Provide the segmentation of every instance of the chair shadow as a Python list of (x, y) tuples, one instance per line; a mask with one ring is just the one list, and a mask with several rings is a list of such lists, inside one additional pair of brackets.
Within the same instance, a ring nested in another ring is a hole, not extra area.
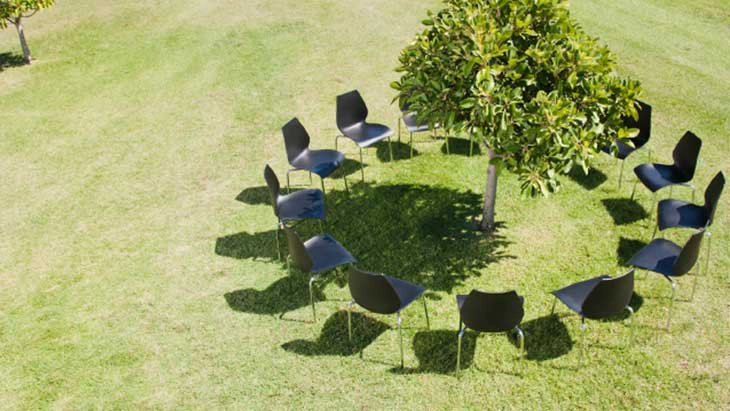
[(573, 167), (573, 169), (568, 173), (568, 177), (580, 185), (587, 190), (592, 190), (596, 188), (602, 184), (607, 180), (607, 175), (601, 171), (597, 169), (593, 168), (589, 169), (588, 174), (584, 173), (581, 167)]
[(22, 55), (20, 55), (8, 52), (3, 52), (5, 53), (0, 53), (0, 72), (8, 68), (18, 67), (26, 64), (26, 63)]
[(624, 237), (619, 238), (619, 243), (617, 247), (617, 263), (622, 266), (626, 266), (629, 260), (640, 250), (648, 244), (644, 241), (632, 239), (628, 239)]
[[(411, 145), (395, 140), (391, 142), (392, 148), (393, 161), (407, 160), (411, 158)], [(382, 162), (390, 162), (390, 153), (387, 140), (375, 144), (377, 158)], [(415, 147), (413, 150), (413, 157), (418, 157), (421, 153)]]
[(615, 225), (627, 225), (644, 219), (648, 217), (647, 211), (636, 200), (624, 198), (614, 198), (612, 199), (602, 199), (602, 203), (612, 218)]
[[(428, 290), (449, 292), (472, 276), (479, 275), (484, 268), (493, 263), (506, 258), (515, 258), (506, 253), (505, 249), (510, 243), (499, 231), (489, 236), (475, 230), (470, 220), (480, 212), (481, 196), (477, 193), (423, 185), (399, 184), (383, 184), (373, 185), (358, 182), (352, 186), (349, 194), (344, 191), (334, 190), (327, 193), (328, 213), (326, 230), (353, 254), (362, 268), (385, 273), (425, 286)], [(272, 230), (254, 233), (244, 232), (222, 236), (216, 240), (215, 254), (238, 259), (264, 259), (277, 262), (274, 224), (276, 219), (271, 212)], [(244, 190), (239, 196), (245, 203), (268, 203), (267, 195), (261, 187)], [(297, 225), (297, 230), (304, 239), (319, 233), (317, 224)], [(286, 240), (280, 235), (281, 255), (286, 255)], [(323, 282), (331, 276), (320, 276)]]
[(378, 337), (391, 327), (387, 324), (357, 312), (352, 312), (352, 342), (349, 341), (348, 332), (347, 311), (341, 310), (328, 317), (323, 326), (320, 335), (315, 341), (299, 339), (282, 344), (282, 348), (287, 351), (306, 356), (348, 356), (360, 352), (375, 341)]
[[(456, 369), (458, 334), (456, 330), (430, 330), (428, 331), (420, 331), (415, 334), (413, 341), (413, 346), (415, 354), (418, 360), (418, 367), (413, 369), (407, 369), (406, 373), (435, 373), (444, 374), (453, 373)], [(467, 331), (462, 338), (461, 359), (461, 369), (467, 368), (473, 363), (478, 333), (471, 331)]]
[[(444, 144), (441, 148), (441, 152), (445, 154), (451, 154), (456, 155), (469, 156), (470, 150), (470, 140), (468, 139), (449, 136), (448, 141), (449, 148), (447, 151), (446, 141), (444, 138)], [(472, 155), (481, 155), (482, 153), (479, 143), (475, 140), (473, 143)]]
[(557, 358), (570, 352), (573, 346), (573, 341), (567, 328), (557, 314), (550, 314), (521, 324), (521, 327), (525, 334), (525, 347), (527, 354), (526, 356), (528, 360), (539, 361), (543, 361)]
[[(634, 292), (631, 297), (629, 304), (634, 311), (634, 316), (640, 310), (644, 303), (644, 297)], [(623, 310), (620, 314), (610, 317), (598, 320), (600, 322), (620, 322), (625, 320), (629, 318), (631, 314), (628, 310)]]
[[(237, 290), (224, 294), (225, 300), (234, 311), (267, 315), (283, 314), (310, 304), (308, 285), (309, 276), (301, 275), (293, 275), (280, 278), (263, 290), (259, 290), (250, 288)], [(319, 287), (314, 287), (314, 297), (317, 302), (326, 299)]]

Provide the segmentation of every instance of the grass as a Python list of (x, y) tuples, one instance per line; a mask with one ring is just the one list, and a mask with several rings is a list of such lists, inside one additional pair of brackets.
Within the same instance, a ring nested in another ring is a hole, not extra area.
[[(20, 51), (13, 31), (0, 32), (0, 167), (3, 171), (0, 252), (0, 404), (6, 409), (255, 409), (510, 408), (575, 409), (721, 409), (730, 404), (730, 332), (727, 327), (730, 204), (724, 195), (714, 228), (713, 259), (708, 276), (700, 277), (695, 303), (686, 302), (693, 277), (680, 278), (672, 331), (663, 330), (670, 287), (653, 273), (637, 281), (634, 321), (589, 322), (584, 363), (579, 366), (579, 320), (563, 308), (550, 317), (550, 290), (593, 275), (624, 273), (626, 260), (651, 237), (649, 195), (641, 189), (636, 202), (629, 201), (632, 167), (644, 159), (639, 154), (628, 161), (625, 187), (617, 191), (618, 165), (600, 156), (591, 175), (565, 178), (563, 191), (549, 198), (523, 198), (514, 175), (503, 174), (498, 191), (498, 236), (489, 239), (471, 231), (471, 220), (479, 211), (486, 164), (484, 156), (466, 157), (462, 140), (452, 155), (443, 154), (443, 141), (418, 135), (414, 159), (407, 158), (408, 145), (397, 145), (397, 160), (389, 163), (385, 145), (366, 152), (366, 180), (347, 195), (340, 180), (327, 182), (330, 232), (352, 251), (364, 269), (381, 271), (426, 285), (432, 328), (427, 332), (423, 312), (417, 305), (404, 311), (405, 370), (399, 370), (396, 319), (359, 312), (354, 317), (356, 343), (350, 348), (343, 309), (349, 293), (341, 275), (325, 275), (318, 290), (318, 323), (311, 324), (305, 275), (288, 276), (274, 249), (273, 219), (261, 172), (268, 161), (282, 178), (287, 166), (279, 127), (295, 115), (308, 127), (315, 147), (334, 147), (334, 96), (357, 87), (369, 104), (371, 119), (395, 126), (397, 110), (390, 102), (398, 52), (409, 40), (432, 1), (209, 1), (63, 1), (27, 21), (26, 30), (37, 62), (28, 67), (13, 63)], [(730, 17), (722, 0), (684, 1), (656, 0), (573, 0), (571, 10), (588, 31), (604, 40), (616, 54), (622, 71), (643, 81), (646, 101), (654, 106), (652, 148), (666, 162), (675, 142), (687, 128), (705, 141), (696, 182), (701, 191), (718, 170), (728, 170), (730, 54), (726, 53)], [(454, 376), (457, 315), (453, 295), (475, 288), (490, 290), (516, 289), (526, 297), (527, 360), (517, 362), (515, 345), (503, 335), (466, 335), (462, 375)], [(304, 223), (302, 235), (315, 235), (318, 226)], [(674, 230), (667, 237), (682, 242), (688, 233)], [(356, 148), (345, 145), (346, 155), (356, 160)], [(309, 183), (303, 174), (293, 177), (297, 185)], [(688, 190), (674, 189), (675, 196), (689, 198)]]

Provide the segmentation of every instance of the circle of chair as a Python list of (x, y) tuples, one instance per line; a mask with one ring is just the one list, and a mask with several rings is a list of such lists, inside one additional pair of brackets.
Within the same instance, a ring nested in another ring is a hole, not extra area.
[[(313, 322), (317, 319), (313, 288), (318, 274), (348, 265), (348, 284), (352, 299), (347, 305), (348, 319), (348, 338), (352, 341), (351, 309), (356, 304), (372, 313), (396, 315), (400, 350), (400, 367), (404, 367), (401, 311), (419, 298), (422, 302), (426, 318), (426, 327), (430, 328), (427, 305), (424, 297), (425, 287), (380, 273), (364, 271), (355, 266), (357, 259), (331, 235), (322, 233), (303, 242), (294, 228), (296, 223), (305, 220), (318, 220), (322, 232), (326, 221), (324, 180), (344, 164), (345, 155), (337, 150), (339, 138), (351, 139), (359, 147), (361, 179), (365, 180), (362, 150), (387, 139), (391, 162), (393, 157), (390, 139), (394, 132), (386, 126), (367, 122), (368, 108), (357, 89), (336, 97), (336, 123), (341, 134), (335, 137), (335, 150), (309, 148), (310, 138), (304, 126), (295, 117), (282, 127), (287, 157), (291, 168), (287, 171), (287, 194), (282, 194), (279, 179), (269, 165), (265, 166), (264, 177), (271, 194), (272, 206), (278, 221), (275, 229), (277, 256), (281, 261), (280, 231), (284, 231), (289, 253), (286, 259), (289, 275), (292, 264), (302, 272), (310, 274), (309, 291)], [(603, 319), (629, 311), (629, 317), (635, 312), (629, 304), (634, 290), (634, 275), (636, 268), (660, 274), (671, 283), (672, 294), (669, 304), (666, 326), (669, 330), (677, 286), (676, 279), (690, 272), (697, 264), (703, 238), (708, 236), (705, 275), (709, 269), (711, 242), (710, 229), (725, 182), (724, 174), (720, 170), (711, 181), (704, 193), (704, 205), (668, 198), (657, 203), (657, 219), (651, 242), (638, 251), (628, 262), (629, 271), (617, 277), (603, 275), (575, 283), (551, 292), (554, 296), (551, 314), (558, 300), (581, 317), (581, 332), (586, 330), (585, 319)], [(624, 160), (636, 151), (645, 150), (648, 154), (647, 162), (634, 168), (636, 180), (631, 195), (633, 200), (639, 182), (653, 193), (651, 216), (654, 210), (657, 190), (669, 187), (669, 198), (675, 185), (691, 188), (694, 202), (695, 187), (692, 183), (703, 141), (688, 130), (672, 151), (673, 164), (651, 163), (651, 149), (646, 148), (651, 132), (651, 105), (636, 100), (638, 119), (626, 118), (623, 125), (640, 130), (628, 143), (620, 140), (601, 149), (622, 163), (617, 187), (621, 187)], [(503, 292), (486, 292), (474, 289), (467, 295), (456, 295), (459, 321), (456, 370), (460, 370), (462, 338), (467, 328), (479, 332), (513, 332), (517, 339), (521, 359), (525, 357), (525, 335), (520, 325), (524, 316), (524, 298), (514, 290)], [(413, 133), (432, 130), (428, 125), (418, 124), (415, 113), (401, 106), (402, 117), (398, 121), (398, 138), (400, 142), (401, 120), (410, 134), (409, 144), (413, 155)], [(321, 189), (290, 190), (290, 172), (307, 171), (311, 180), (312, 172), (320, 177)], [(683, 246), (663, 238), (655, 238), (657, 232), (670, 228), (686, 228), (695, 230)], [(698, 273), (694, 277), (690, 302), (694, 297)], [(349, 192), (346, 175), (342, 172), (345, 188)]]

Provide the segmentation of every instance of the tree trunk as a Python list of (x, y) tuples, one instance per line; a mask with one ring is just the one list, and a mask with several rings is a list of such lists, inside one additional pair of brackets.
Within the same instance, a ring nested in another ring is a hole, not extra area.
[[(482, 220), (480, 224), (480, 230), (487, 232), (493, 232), (495, 228), (495, 217), (494, 219), (497, 184), (497, 171), (496, 166), (490, 163), (487, 167), (486, 183), (486, 187), (484, 199), (483, 212)], [(487, 151), (490, 161), (497, 156), (493, 149), (487, 146)]]
[(32, 56), (29, 48), (26, 41), (24, 33), (24, 29), (20, 17), (17, 17), (14, 22), (14, 24), (18, 33), (19, 38), (24, 58), (24, 59), (27, 64), (31, 64), (32, 60)]

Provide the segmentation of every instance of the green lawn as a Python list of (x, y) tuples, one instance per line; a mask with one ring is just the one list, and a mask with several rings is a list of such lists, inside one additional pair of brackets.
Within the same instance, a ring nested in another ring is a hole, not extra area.
[[(312, 325), (305, 274), (288, 276), (274, 249), (274, 219), (261, 172), (268, 161), (283, 180), (287, 164), (279, 127), (296, 115), (310, 132), (314, 147), (334, 148), (336, 95), (357, 87), (368, 102), (371, 120), (395, 126), (398, 110), (390, 103), (398, 53), (418, 29), (426, 9), (438, 7), (437, 1), (398, 0), (226, 1), (60, 0), (56, 6), (26, 21), (27, 36), (37, 61), (31, 67), (11, 64), (19, 49), (14, 31), (0, 31), (0, 199), (0, 409), (447, 409), (451, 408), (496, 409), (727, 409), (730, 402), (729, 251), (730, 193), (723, 197), (714, 227), (713, 257), (709, 275), (700, 277), (694, 303), (688, 302), (693, 276), (680, 278), (672, 330), (664, 330), (670, 286), (654, 273), (637, 280), (634, 321), (588, 322), (584, 361), (580, 364), (579, 318), (561, 307), (550, 317), (551, 290), (593, 275), (624, 273), (626, 260), (651, 238), (649, 191), (638, 189), (638, 203), (629, 200), (633, 178), (631, 168), (646, 158), (642, 153), (629, 159), (621, 192), (617, 190), (618, 165), (606, 156), (599, 157), (590, 176), (565, 177), (563, 191), (548, 198), (524, 198), (514, 175), (502, 174), (498, 191), (499, 234), (489, 239), (471, 230), (471, 218), (479, 214), (486, 164), (485, 155), (465, 156), (466, 141), (453, 141), (451, 156), (444, 153), (443, 141), (417, 135), (416, 156), (409, 160), (407, 144), (397, 144), (396, 161), (388, 162), (386, 145), (365, 152), (366, 183), (355, 184), (348, 196), (341, 180), (327, 180), (330, 232), (354, 253), (363, 269), (382, 271), (429, 287), (430, 332), (419, 304), (404, 311), (405, 370), (399, 370), (396, 319), (361, 312), (354, 317), (357, 356), (347, 343), (345, 304), (349, 297), (343, 274), (324, 276), (318, 294), (318, 322)], [(664, 162), (684, 130), (691, 129), (705, 141), (695, 182), (701, 191), (720, 168), (729, 174), (730, 13), (725, 0), (573, 0), (571, 8), (586, 30), (610, 45), (623, 72), (641, 80), (654, 115), (651, 146)], [(514, 289), (526, 297), (527, 360), (517, 361), (517, 350), (505, 335), (466, 335), (464, 371), (455, 377), (457, 313), (453, 296), (473, 289), (495, 290)], [(304, 223), (299, 230), (305, 237), (317, 233), (317, 224)], [(358, 181), (356, 162), (347, 164), (351, 183)], [(675, 230), (666, 237), (683, 242), (689, 233)], [(345, 143), (347, 157), (357, 159), (355, 146)], [(292, 178), (297, 185), (309, 184), (305, 174)], [(673, 194), (689, 199), (689, 190), (679, 188)]]

